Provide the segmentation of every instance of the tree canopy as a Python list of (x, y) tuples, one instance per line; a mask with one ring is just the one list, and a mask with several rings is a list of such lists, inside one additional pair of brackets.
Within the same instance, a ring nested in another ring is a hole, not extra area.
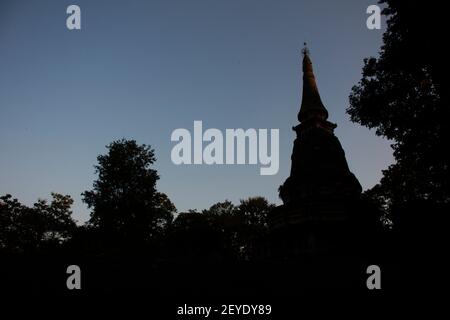
[(443, 84), (444, 74), (443, 39), (436, 39), (443, 31), (440, 17), (444, 11), (434, 0), (424, 5), (411, 1), (386, 0), (388, 7), (382, 11), (387, 18), (387, 29), (383, 37), (383, 45), (377, 58), (371, 57), (364, 60), (361, 82), (354, 86), (350, 95), (350, 104), (347, 111), (353, 121), (367, 127), (376, 129), (376, 134), (392, 140), (396, 162), (383, 171), (383, 177), (379, 185), (369, 192), (377, 198), (387, 207), (413, 201), (425, 200), (438, 204), (450, 203), (450, 181), (449, 158), (446, 149), (450, 142), (449, 126), (444, 123), (449, 116), (447, 93)]
[(24, 205), (8, 194), (4, 196), (0, 197), (0, 250), (11, 252), (31, 252), (54, 245), (58, 245), (70, 239), (76, 228), (76, 224), (72, 217), (72, 212), (70, 209), (73, 202), (71, 196), (52, 193), (52, 200), (49, 204), (46, 200), (40, 199), (31, 207)]
[(93, 189), (83, 193), (83, 199), (92, 210), (89, 224), (93, 227), (101, 230), (108, 234), (125, 238), (145, 241), (161, 233), (167, 223), (171, 221), (176, 209), (165, 194), (157, 192), (156, 183), (159, 178), (156, 170), (151, 167), (155, 161), (154, 150), (148, 145), (138, 145), (135, 140), (128, 140), (122, 139), (107, 145), (108, 153), (97, 157), (98, 163), (95, 167), (99, 178), (94, 181)]

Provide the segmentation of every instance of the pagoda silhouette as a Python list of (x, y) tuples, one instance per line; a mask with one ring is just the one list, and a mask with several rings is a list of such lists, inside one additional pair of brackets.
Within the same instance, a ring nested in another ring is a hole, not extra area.
[(354, 251), (358, 245), (362, 244), (369, 235), (371, 209), (361, 198), (362, 187), (359, 182), (348, 166), (343, 149), (338, 139), (333, 133), (337, 125), (328, 121), (328, 112), (321, 100), (316, 82), (308, 49), (306, 47), (302, 50), (303, 58), (303, 92), (301, 106), (298, 115), (299, 124), (292, 128), (296, 133), (291, 159), (292, 163), (290, 175), (279, 189), (279, 195), (283, 202), (269, 215), (269, 244), (265, 246), (267, 251), (264, 256), (287, 258), (305, 254), (330, 253)]

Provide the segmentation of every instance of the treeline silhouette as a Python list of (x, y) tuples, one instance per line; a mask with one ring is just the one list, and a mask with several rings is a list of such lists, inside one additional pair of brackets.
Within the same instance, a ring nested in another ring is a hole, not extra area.
[(108, 252), (140, 252), (144, 247), (164, 244), (166, 251), (165, 256), (205, 259), (249, 259), (252, 255), (251, 243), (254, 238), (263, 235), (267, 230), (267, 215), (275, 206), (262, 197), (251, 197), (243, 200), (236, 206), (228, 200), (214, 204), (210, 208), (201, 211), (193, 210), (176, 214), (176, 208), (166, 195), (156, 190), (156, 182), (159, 178), (156, 170), (152, 168), (155, 159), (153, 150), (148, 145), (139, 145), (133, 140), (121, 140), (111, 143), (108, 147), (108, 154), (99, 156), (96, 171), (98, 175), (92, 190), (83, 193), (83, 199), (92, 210), (90, 218), (85, 224), (77, 226), (72, 216), (71, 206), (73, 202), (71, 196), (52, 193), (53, 201), (40, 200), (31, 207), (25, 206), (8, 194), (0, 198), (0, 215), (1, 219), (0, 248), (3, 253), (16, 254), (32, 254), (57, 250), (67, 250), (101, 254)]
[[(111, 269), (118, 268), (120, 276), (109, 284), (95, 280), (95, 290), (105, 290), (122, 286), (134, 288), (146, 287), (147, 281), (135, 283), (127, 277), (137, 274), (141, 276), (154, 269), (172, 270), (174, 275), (181, 266), (186, 270), (193, 270), (209, 265), (222, 269), (225, 265), (252, 260), (254, 240), (262, 237), (268, 231), (267, 216), (275, 206), (262, 197), (250, 197), (235, 205), (229, 201), (219, 202), (202, 211), (192, 210), (176, 214), (176, 208), (166, 195), (157, 191), (156, 184), (159, 177), (153, 166), (155, 159), (154, 151), (148, 145), (138, 145), (136, 141), (123, 139), (110, 143), (107, 154), (98, 156), (98, 163), (95, 167), (98, 178), (94, 181), (92, 190), (82, 193), (83, 199), (92, 210), (89, 221), (82, 225), (77, 225), (72, 216), (71, 206), (73, 202), (71, 196), (52, 193), (53, 201), (40, 200), (30, 208), (22, 204), (10, 195), (0, 197), (0, 251), (4, 261), (11, 261), (11, 268), (15, 269), (17, 259), (29, 259), (34, 266), (36, 258), (43, 267), (38, 267), (44, 280), (38, 282), (34, 288), (38, 290), (63, 290), (64, 261), (71, 261), (75, 264), (87, 264), (87, 269), (96, 274), (96, 269), (106, 280)], [(61, 275), (55, 278), (50, 272)], [(56, 266), (60, 267), (60, 271), (55, 271)], [(168, 284), (164, 282), (161, 287)]]
[[(8, 194), (0, 198), (0, 253), (2, 260), (1, 273), (11, 275), (4, 281), (12, 291), (39, 293), (68, 293), (65, 283), (67, 265), (76, 264), (83, 270), (83, 293), (98, 292), (122, 292), (129, 290), (145, 290), (151, 286), (154, 294), (166, 296), (189, 294), (236, 295), (299, 294), (311, 289), (330, 288), (363, 289), (365, 284), (365, 268), (373, 263), (389, 266), (397, 284), (408, 284), (408, 276), (401, 277), (403, 264), (421, 257), (421, 263), (432, 261), (437, 249), (442, 249), (441, 234), (436, 233), (435, 221), (425, 220), (421, 217), (442, 214), (444, 209), (425, 202), (410, 203), (398, 208), (391, 208), (398, 219), (392, 221), (377, 197), (371, 197), (368, 191), (361, 200), (369, 204), (379, 215), (373, 226), (379, 232), (371, 234), (371, 242), (359, 243), (354, 239), (358, 251), (323, 254), (301, 254), (296, 257), (268, 256), (261, 255), (270, 245), (268, 217), (276, 207), (262, 197), (250, 197), (235, 205), (229, 201), (219, 202), (202, 211), (192, 210), (179, 213), (167, 196), (155, 189), (159, 175), (153, 167), (155, 156), (150, 146), (140, 145), (135, 141), (122, 139), (111, 143), (106, 154), (98, 156), (98, 163), (95, 167), (98, 178), (94, 181), (92, 189), (83, 193), (83, 199), (91, 209), (90, 219), (84, 225), (77, 225), (72, 216), (71, 206), (73, 202), (70, 196), (52, 193), (52, 201), (39, 200), (31, 207), (25, 206)], [(362, 216), (370, 212), (360, 212)]]

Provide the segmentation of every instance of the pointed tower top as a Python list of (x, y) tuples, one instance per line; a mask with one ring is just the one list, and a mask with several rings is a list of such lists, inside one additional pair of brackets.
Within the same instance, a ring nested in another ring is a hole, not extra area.
[(303, 56), (308, 55), (309, 55), (309, 49), (307, 48), (307, 44), (306, 42), (302, 43), (304, 44), (304, 46), (302, 50), (301, 51), (303, 55)]
[(304, 42), (304, 48), (302, 49), (303, 59), (303, 92), (302, 101), (299, 114), (298, 115), (298, 120), (301, 122), (309, 118), (314, 117), (318, 117), (324, 120), (328, 119), (328, 112), (322, 102), (319, 94), (315, 78), (313, 71), (312, 63), (309, 57), (309, 51)]

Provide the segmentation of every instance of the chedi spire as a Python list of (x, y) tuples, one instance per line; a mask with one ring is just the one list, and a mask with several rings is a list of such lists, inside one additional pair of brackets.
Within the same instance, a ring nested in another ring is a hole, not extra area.
[(289, 176), (279, 189), (279, 194), (284, 204), (275, 208), (269, 217), (270, 237), (274, 253), (284, 259), (307, 253), (337, 252), (341, 250), (347, 250), (359, 244), (368, 234), (365, 223), (367, 207), (361, 201), (361, 185), (348, 166), (343, 148), (334, 133), (335, 124), (327, 120), (328, 112), (321, 101), (308, 51), (305, 47), (303, 53), (303, 89), (301, 106), (298, 116), (300, 123), (293, 128), (296, 134), (291, 157), (291, 171)]
[(300, 110), (298, 114), (298, 120), (301, 122), (306, 120), (312, 117), (318, 117), (324, 120), (328, 119), (328, 112), (322, 102), (320, 96), (317, 86), (314, 74), (311, 60), (309, 56), (309, 51), (307, 48), (305, 42), (305, 46), (302, 51), (303, 55), (303, 87), (302, 100)]
[[(280, 196), (286, 206), (297, 208), (309, 208), (307, 212), (311, 212), (313, 204), (322, 203), (331, 204), (330, 199), (340, 199), (357, 197), (361, 192), (361, 187), (357, 179), (350, 171), (346, 160), (344, 151), (338, 139), (334, 134), (335, 124), (327, 120), (328, 112), (322, 102), (319, 94), (308, 50), (305, 46), (303, 50), (303, 89), (301, 106), (298, 116), (300, 123), (293, 128), (296, 133), (296, 137), (291, 158), (292, 162), (290, 176), (280, 188)], [(322, 210), (318, 210), (314, 215), (320, 216)]]

